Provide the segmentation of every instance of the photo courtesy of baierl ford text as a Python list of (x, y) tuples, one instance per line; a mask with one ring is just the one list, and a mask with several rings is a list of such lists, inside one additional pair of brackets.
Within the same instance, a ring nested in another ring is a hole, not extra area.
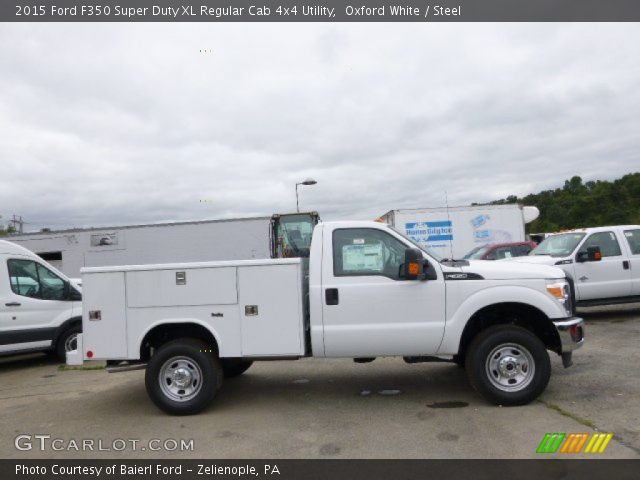
[(536, 0), (349, 1), (269, 0), (61, 0), (53, 2), (0, 1), (0, 352), (0, 476), (1, 480), (238, 479), (366, 480), (487, 479), (505, 475), (520, 479), (632, 480), (640, 467), (640, 251), (640, 56), (640, 4), (623, 0)]

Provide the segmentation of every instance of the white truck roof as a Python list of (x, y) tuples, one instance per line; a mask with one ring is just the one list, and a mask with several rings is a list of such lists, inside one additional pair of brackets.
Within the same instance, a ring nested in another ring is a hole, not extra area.
[(27, 249), (17, 244), (4, 240), (0, 240), (0, 254), (6, 254), (27, 256), (31, 258), (38, 258), (34, 253)]
[(580, 228), (560, 231), (549, 234), (549, 235), (553, 235), (569, 233), (581, 233), (579, 232), (588, 233), (595, 233), (605, 231), (610, 231), (613, 229), (625, 230), (628, 229), (640, 229), (640, 225), (616, 225), (612, 226), (604, 226), (596, 227)]

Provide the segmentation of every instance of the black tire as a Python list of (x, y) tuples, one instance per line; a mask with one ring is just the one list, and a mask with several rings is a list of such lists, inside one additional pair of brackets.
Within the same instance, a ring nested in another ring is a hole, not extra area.
[(232, 358), (222, 358), (221, 361), (222, 367), (224, 374), (224, 378), (231, 378), (236, 377), (242, 375), (245, 371), (249, 369), (253, 363), (252, 361), (248, 360)]
[(466, 370), (471, 385), (490, 402), (504, 406), (529, 404), (545, 390), (550, 378), (551, 368), (549, 356), (544, 344), (535, 334), (521, 327), (510, 325), (497, 325), (489, 328), (479, 333), (472, 341), (467, 351), (466, 360)]
[(454, 355), (452, 360), (454, 364), (461, 368), (465, 369), (465, 357), (464, 355), (456, 354), (458, 355)]
[[(223, 372), (221, 364), (215, 352), (203, 342), (195, 339), (187, 338), (181, 338), (169, 342), (161, 346), (151, 358), (147, 366), (145, 376), (145, 384), (149, 396), (156, 406), (167, 413), (177, 415), (190, 415), (200, 412), (210, 404), (222, 384)], [(171, 360), (174, 365), (187, 372), (187, 378), (191, 379), (187, 388), (194, 388), (194, 392), (190, 393), (186, 390), (179, 390), (180, 385), (167, 377), (165, 386), (161, 385), (160, 378), (161, 371), (166, 372), (172, 368)], [(178, 390), (172, 394), (167, 392), (172, 390)], [(199, 382), (194, 382), (197, 377)]]
[[(56, 356), (61, 362), (66, 363), (66, 356), (67, 346), (73, 346), (75, 336), (82, 332), (82, 329), (80, 325), (76, 325), (69, 328), (61, 333), (56, 342), (54, 350)], [(72, 351), (75, 348), (71, 348)]]

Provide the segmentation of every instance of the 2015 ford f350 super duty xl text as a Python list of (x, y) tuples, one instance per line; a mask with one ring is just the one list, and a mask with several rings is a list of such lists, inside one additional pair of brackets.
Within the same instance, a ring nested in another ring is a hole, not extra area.
[(384, 223), (347, 221), (318, 223), (313, 232), (309, 260), (299, 258), (91, 268), (83, 269), (83, 334), (78, 343), (84, 359), (103, 359), (116, 369), (146, 367), (146, 388), (153, 402), (167, 413), (194, 414), (209, 405), (225, 378), (240, 375), (256, 360), (297, 359), (304, 357), (352, 358), (360, 362), (386, 356), (402, 356), (408, 363), (449, 360), (464, 366), (473, 387), (495, 404), (516, 405), (532, 402), (546, 387), (551, 371), (548, 349), (562, 356), (565, 367), (571, 365), (571, 353), (583, 343), (583, 320), (572, 316), (571, 299), (564, 272), (556, 267), (485, 261), (441, 261)]

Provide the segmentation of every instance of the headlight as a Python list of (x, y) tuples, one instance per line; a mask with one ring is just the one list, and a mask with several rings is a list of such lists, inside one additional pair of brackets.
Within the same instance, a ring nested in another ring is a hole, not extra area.
[(568, 316), (572, 316), (571, 294), (569, 285), (566, 280), (557, 280), (547, 280), (546, 288), (548, 293), (558, 300), (563, 306)]

